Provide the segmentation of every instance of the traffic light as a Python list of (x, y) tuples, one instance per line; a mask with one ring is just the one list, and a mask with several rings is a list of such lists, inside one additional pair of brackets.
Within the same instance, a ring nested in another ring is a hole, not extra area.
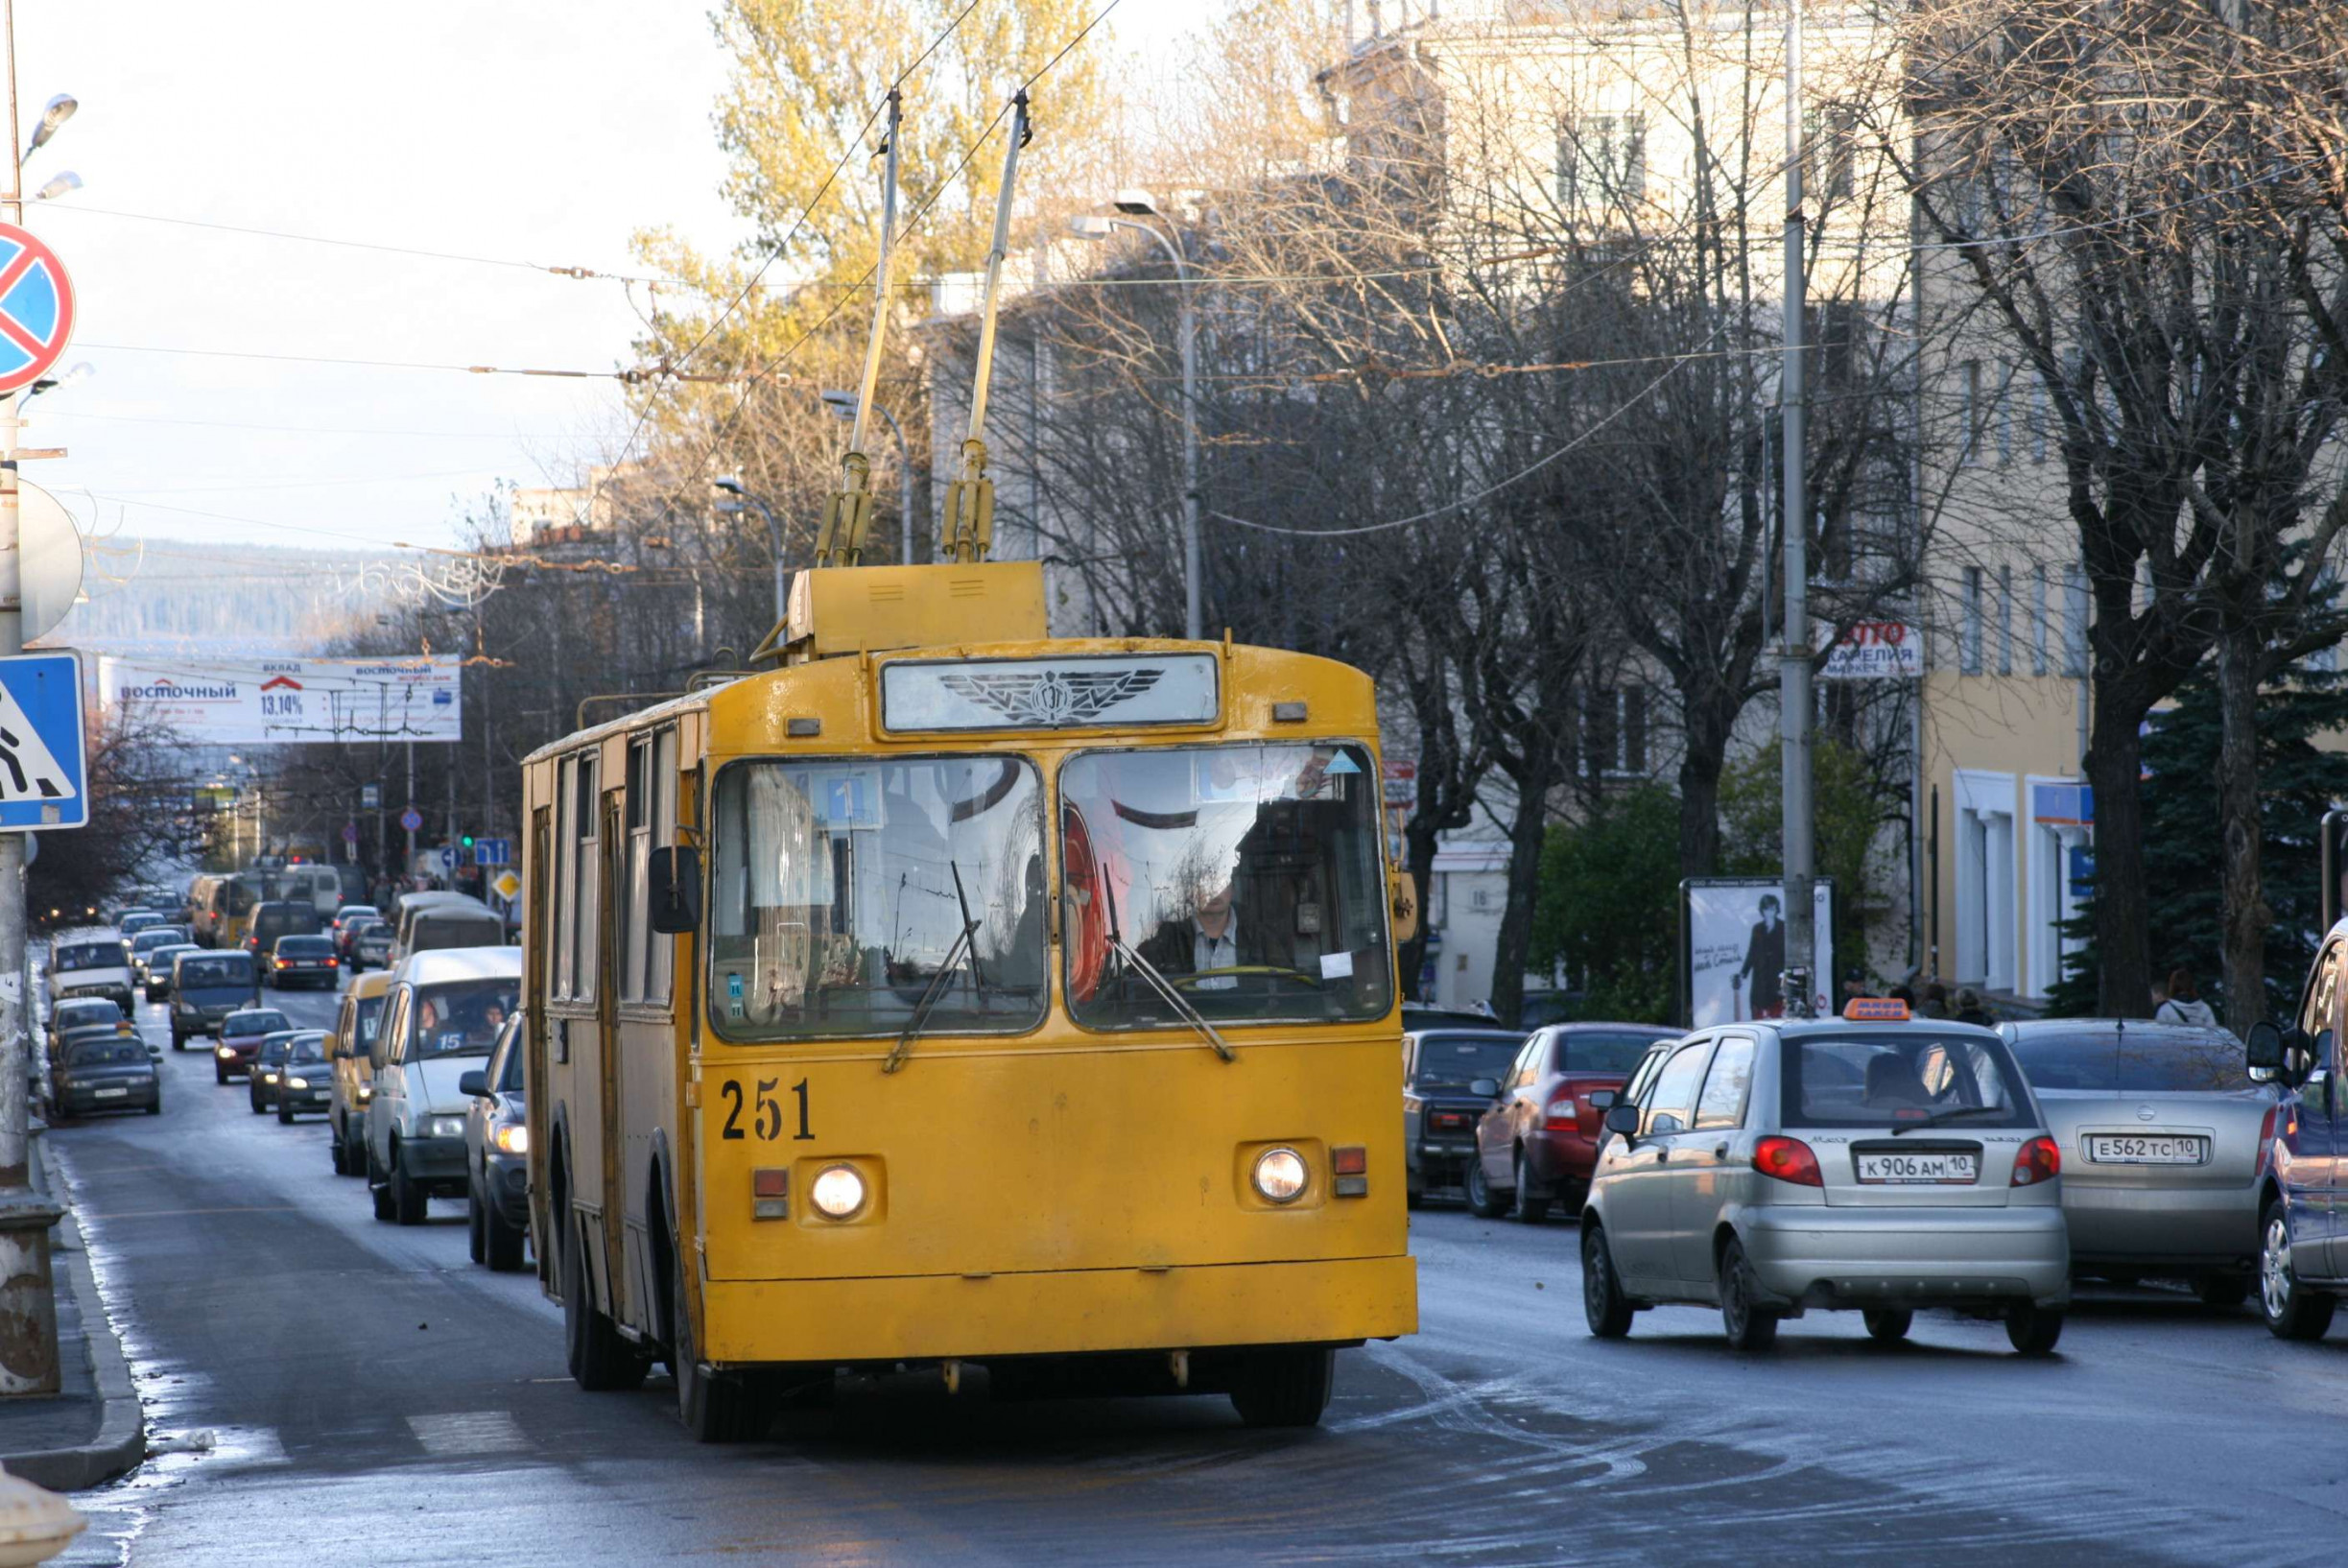
[(469, 833), (461, 836), (462, 847), (470, 851), (475, 845), (475, 837)]

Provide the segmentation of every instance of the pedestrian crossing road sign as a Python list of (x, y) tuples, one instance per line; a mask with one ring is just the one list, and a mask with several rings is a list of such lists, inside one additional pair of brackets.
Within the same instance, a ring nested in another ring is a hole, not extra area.
[(88, 818), (82, 684), (78, 654), (67, 651), (0, 657), (0, 830), (38, 830), (84, 827)]

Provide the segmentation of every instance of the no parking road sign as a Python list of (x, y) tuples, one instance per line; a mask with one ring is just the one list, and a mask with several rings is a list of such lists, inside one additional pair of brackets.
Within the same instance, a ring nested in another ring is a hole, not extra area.
[(34, 830), (82, 827), (89, 820), (79, 655), (69, 652), (0, 657), (0, 830)]
[(60, 260), (44, 243), (23, 228), (0, 223), (0, 393), (12, 392), (33, 383), (52, 368), (67, 346), (75, 313), (73, 289)]

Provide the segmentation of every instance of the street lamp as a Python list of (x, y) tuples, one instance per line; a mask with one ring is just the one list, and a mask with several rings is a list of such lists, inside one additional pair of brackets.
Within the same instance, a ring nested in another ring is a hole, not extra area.
[(787, 616), (787, 583), (781, 527), (773, 511), (764, 501), (748, 490), (735, 478), (721, 478), (713, 481), (714, 487), (736, 498), (734, 505), (721, 504), (720, 511), (729, 513), (736, 512), (744, 503), (754, 509), (765, 519), (770, 533), (773, 561), (773, 590), (775, 622), (778, 626)]
[(94, 366), (87, 361), (79, 362), (59, 376), (39, 378), (25, 392), (24, 399), (28, 404), (31, 399), (43, 393), (84, 381), (95, 373)]
[(1086, 240), (1106, 240), (1115, 229), (1124, 228), (1149, 235), (1167, 253), (1177, 278), (1183, 409), (1182, 476), (1184, 535), (1185, 635), (1193, 641), (1202, 638), (1201, 553), (1198, 463), (1196, 327), (1191, 273), (1176, 243), (1157, 224), (1142, 220), (1163, 217), (1150, 192), (1133, 187), (1119, 191), (1111, 203), (1123, 217), (1081, 215), (1072, 221), (1072, 233)]
[[(899, 455), (900, 503), (900, 559), (910, 565), (913, 560), (913, 480), (908, 446), (900, 425), (893, 414), (883, 405), (875, 404), (874, 411), (880, 414), (892, 432)], [(840, 419), (852, 423), (857, 414), (858, 396), (853, 391), (828, 390), (820, 393), (821, 400)]]
[(35, 193), (35, 201), (47, 201), (59, 199), (83, 187), (83, 181), (78, 174), (72, 171), (64, 171), (53, 177)]
[(49, 100), (33, 132), (23, 157), (28, 158), (50, 139), (59, 128), (78, 110), (78, 100), (68, 93), (59, 93)]

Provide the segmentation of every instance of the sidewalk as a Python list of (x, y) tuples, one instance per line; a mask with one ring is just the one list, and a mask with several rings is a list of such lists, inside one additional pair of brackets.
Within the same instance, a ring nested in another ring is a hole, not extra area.
[(145, 1437), (142, 1414), (120, 1342), (105, 1312), (70, 1204), (47, 1164), (46, 1133), (36, 1135), (32, 1172), (36, 1187), (66, 1200), (68, 1212), (52, 1234), (62, 1390), (56, 1397), (0, 1399), (0, 1463), (11, 1474), (56, 1491), (74, 1491), (96, 1485), (131, 1468), (144, 1458)]

